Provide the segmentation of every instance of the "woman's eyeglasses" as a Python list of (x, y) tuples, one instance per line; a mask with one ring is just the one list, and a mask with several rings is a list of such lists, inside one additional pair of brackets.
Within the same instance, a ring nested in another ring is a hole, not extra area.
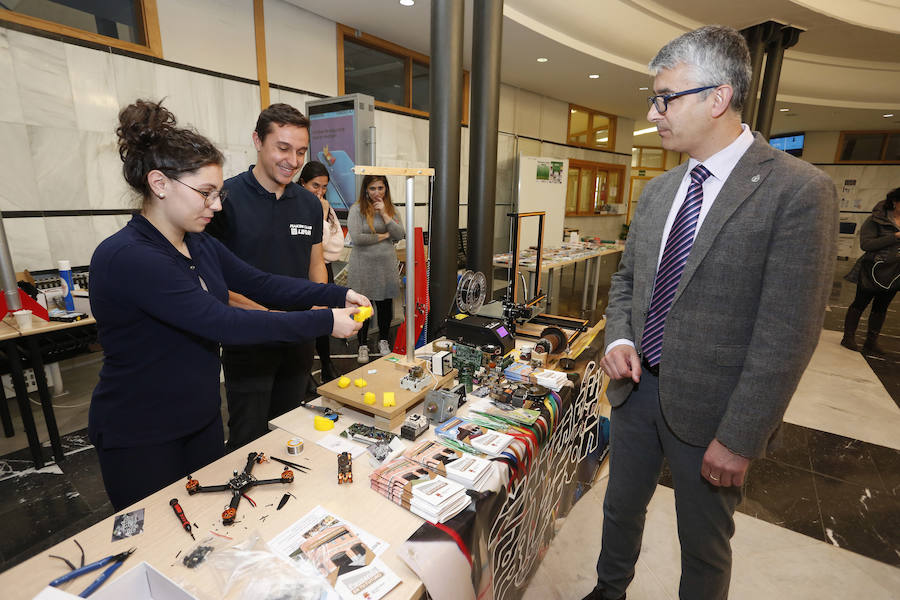
[(215, 189), (208, 191), (198, 189), (176, 178), (173, 179), (203, 196), (206, 207), (209, 207), (213, 205), (217, 199), (224, 203), (227, 197), (227, 190), (223, 189)]

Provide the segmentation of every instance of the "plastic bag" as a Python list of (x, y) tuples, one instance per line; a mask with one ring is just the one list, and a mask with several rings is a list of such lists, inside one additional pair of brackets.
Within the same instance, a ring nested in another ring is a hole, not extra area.
[(230, 600), (319, 600), (327, 589), (327, 584), (312, 566), (288, 560), (272, 552), (258, 533), (253, 531), (246, 540), (225, 549), (214, 552), (208, 557), (208, 563), (214, 574), (220, 589), (222, 598)]

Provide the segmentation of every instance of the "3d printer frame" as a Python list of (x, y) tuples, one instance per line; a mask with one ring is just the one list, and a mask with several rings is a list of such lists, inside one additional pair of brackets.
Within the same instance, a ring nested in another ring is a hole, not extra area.
[(189, 474), (187, 478), (186, 489), (189, 494), (226, 491), (230, 490), (232, 494), (231, 502), (222, 514), (223, 525), (232, 525), (235, 521), (238, 506), (243, 495), (251, 488), (260, 485), (280, 483), (284, 484), (293, 482), (294, 478), (293, 472), (286, 465), (279, 478), (273, 479), (256, 479), (251, 473), (253, 466), (266, 460), (264, 453), (250, 452), (248, 456), (247, 462), (242, 472), (234, 471), (234, 476), (227, 484), (208, 486), (201, 486), (198, 481)]

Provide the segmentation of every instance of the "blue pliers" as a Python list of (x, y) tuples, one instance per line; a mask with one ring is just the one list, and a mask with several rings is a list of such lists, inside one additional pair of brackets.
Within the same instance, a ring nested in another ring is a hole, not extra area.
[(112, 563), (109, 567), (102, 572), (98, 578), (79, 594), (79, 597), (86, 598), (98, 589), (121, 565), (137, 548), (132, 548), (124, 552), (118, 554), (112, 555), (76, 569), (65, 575), (51, 581), (49, 585), (55, 587), (89, 572), (93, 571)]

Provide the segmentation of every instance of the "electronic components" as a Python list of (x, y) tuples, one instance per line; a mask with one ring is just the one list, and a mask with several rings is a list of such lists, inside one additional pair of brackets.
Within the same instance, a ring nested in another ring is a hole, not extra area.
[(358, 423), (354, 423), (341, 433), (341, 437), (347, 437), (351, 439), (365, 444), (388, 443), (392, 441), (397, 435), (391, 432)]
[(459, 404), (459, 398), (458, 394), (447, 390), (431, 390), (426, 393), (423, 409), (424, 414), (431, 424), (442, 423), (455, 415)]
[(347, 483), (352, 483), (353, 479), (352, 472), (352, 455), (348, 452), (342, 452), (337, 456), (338, 470), (337, 478), (338, 484)]
[(242, 472), (234, 471), (234, 476), (227, 484), (208, 486), (200, 486), (198, 481), (189, 474), (187, 478), (186, 489), (190, 495), (206, 492), (231, 491), (232, 499), (228, 507), (222, 514), (223, 525), (233, 525), (237, 514), (237, 507), (241, 499), (248, 490), (257, 485), (280, 483), (292, 483), (294, 479), (294, 473), (286, 465), (279, 478), (258, 480), (251, 473), (254, 465), (268, 459), (261, 453), (252, 452), (248, 454), (247, 462)]
[(431, 356), (431, 370), (435, 377), (442, 377), (448, 374), (452, 369), (452, 354), (447, 351), (440, 351)]
[(419, 392), (432, 383), (433, 377), (426, 373), (422, 367), (417, 365), (410, 368), (408, 374), (401, 379), (400, 384), (401, 388), (415, 393)]
[(429, 429), (429, 419), (424, 415), (416, 413), (408, 414), (401, 427), (401, 431), (400, 436), (404, 439), (413, 441)]

